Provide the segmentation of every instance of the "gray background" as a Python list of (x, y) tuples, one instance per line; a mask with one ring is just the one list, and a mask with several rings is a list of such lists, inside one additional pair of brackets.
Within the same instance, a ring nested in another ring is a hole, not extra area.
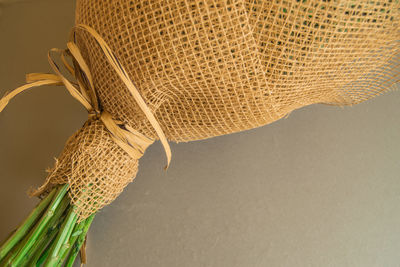
[[(140, 171), (136, 179), (115, 202), (98, 213), (90, 231), (88, 248), (89, 266), (230, 266), (400, 266), (400, 141), (400, 92), (392, 92), (365, 103), (345, 109), (320, 105), (311, 106), (293, 112), (288, 118), (254, 130), (192, 143), (172, 144), (173, 160), (168, 172), (164, 172), (165, 156), (159, 142), (150, 147), (140, 162)], [(17, 97), (0, 116), (0, 212), (0, 240), (22, 220), (35, 204), (37, 200), (26, 197), (25, 191), (32, 186), (40, 185), (45, 177), (44, 168), (51, 166), (66, 140), (86, 120), (86, 111), (61, 87), (42, 87)], [(46, 58), (47, 49), (54, 47), (64, 48), (70, 28), (73, 24), (74, 8), (73, 1), (37, 0), (2, 5), (0, 21), (0, 95), (24, 83), (24, 73), (50, 71)]]

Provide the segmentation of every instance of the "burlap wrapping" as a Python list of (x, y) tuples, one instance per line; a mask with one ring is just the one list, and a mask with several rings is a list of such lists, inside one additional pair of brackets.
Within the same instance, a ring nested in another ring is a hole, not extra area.
[[(400, 1), (317, 1), (305, 0), (283, 1), (249, 0), (202, 1), (166, 0), (140, 1), (116, 0), (77, 0), (76, 22), (91, 26), (104, 38), (128, 72), (130, 78), (138, 87), (142, 96), (160, 124), (168, 139), (176, 142), (197, 140), (232, 133), (265, 125), (281, 118), (297, 108), (316, 103), (343, 105), (356, 104), (389, 90), (399, 79)], [(112, 201), (134, 177), (139, 163), (131, 158), (112, 140), (100, 121), (89, 121), (67, 144), (48, 180), (46, 187), (67, 182), (71, 184), (71, 196), (83, 218)], [(78, 30), (78, 45), (91, 70), (97, 95), (102, 109), (153, 140), (157, 138), (154, 130), (91, 36), (85, 32)]]

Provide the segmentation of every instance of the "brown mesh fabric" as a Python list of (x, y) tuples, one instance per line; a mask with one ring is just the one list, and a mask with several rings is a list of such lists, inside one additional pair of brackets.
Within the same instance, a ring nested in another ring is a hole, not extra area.
[(89, 120), (85, 125), (68, 140), (64, 149), (54, 168), (50, 171), (46, 182), (35, 194), (40, 194), (50, 189), (55, 185), (69, 183), (70, 187), (69, 194), (72, 202), (77, 208), (80, 219), (86, 218), (94, 212), (108, 204), (120, 194), (125, 186), (133, 180), (138, 170), (138, 160), (132, 158), (121, 148), (113, 141), (110, 134), (101, 121), (97, 120)]
[[(387, 71), (393, 68), (389, 59), (399, 53), (400, 4), (396, 1), (263, 1), (259, 0), (213, 1), (139, 1), (117, 0), (99, 1), (77, 0), (76, 23), (87, 24), (99, 32), (117, 55), (153, 111), (170, 140), (179, 141), (191, 141), (239, 131), (264, 125), (282, 117), (294, 109), (314, 103), (329, 103), (343, 105), (358, 103), (384, 91), (396, 80), (398, 73)], [(109, 65), (91, 37), (81, 33), (80, 46), (86, 50), (85, 56), (90, 63), (98, 93), (104, 109), (127, 122), (150, 137), (156, 136), (134, 101)]]
[[(399, 80), (400, 5), (398, 0), (376, 1), (326, 1), (296, 0), (292, 1), (240, 0), (209, 1), (203, 0), (154, 0), (150, 1), (108, 0), (77, 0), (76, 23), (90, 25), (104, 38), (128, 72), (130, 78), (137, 86), (145, 101), (155, 115), (169, 140), (180, 142), (197, 140), (258, 127), (272, 122), (301, 107), (316, 103), (347, 105), (359, 103), (388, 90)], [(156, 138), (155, 132), (129, 92), (108, 63), (94, 39), (84, 32), (78, 30), (78, 44), (92, 72), (95, 86), (102, 108), (150, 138)], [(92, 153), (84, 152), (84, 160), (77, 165), (76, 177), (103, 177), (103, 173), (122, 172), (118, 166), (123, 166), (129, 177), (136, 173), (137, 163), (130, 162), (124, 153), (119, 153), (115, 144), (108, 137), (105, 150), (98, 150), (89, 146)], [(125, 186), (126, 181), (117, 180), (107, 185), (112, 196), (116, 195), (123, 189), (116, 184)], [(93, 194), (99, 193), (86, 185), (79, 191), (87, 198), (85, 189)], [(110, 151), (116, 151), (108, 160), (102, 157)], [(101, 169), (92, 169), (93, 161), (100, 165)], [(88, 143), (95, 145), (100, 140), (92, 140)], [(97, 134), (85, 138), (97, 139)], [(87, 212), (95, 210), (91, 205)], [(120, 162), (129, 162), (126, 166)]]

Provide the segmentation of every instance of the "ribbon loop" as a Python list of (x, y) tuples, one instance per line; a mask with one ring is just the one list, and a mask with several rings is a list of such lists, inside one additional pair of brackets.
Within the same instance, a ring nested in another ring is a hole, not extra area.
[(74, 29), (79, 29), (83, 30), (87, 32), (94, 37), (97, 42), (105, 55), (108, 61), (114, 69), (136, 101), (136, 102), (143, 112), (153, 127), (157, 134), (163, 146), (166, 153), (167, 159), (167, 164), (165, 168), (166, 170), (170, 164), (171, 156), (171, 150), (166, 137), (161, 127), (142, 97), (137, 88), (134, 84), (130, 79), (125, 69), (111, 49), (105, 41), (94, 29), (89, 26), (82, 24), (77, 24)]
[[(64, 50), (53, 48), (48, 53), (48, 62), (56, 74), (38, 73), (31, 73), (26, 75), (26, 84), (17, 88), (0, 99), (0, 113), (12, 98), (24, 91), (31, 88), (46, 85), (64, 85), (71, 95), (85, 107), (89, 114), (89, 118), (93, 119), (96, 118), (101, 120), (110, 133), (114, 141), (127, 153), (134, 159), (139, 159), (143, 154), (145, 150), (153, 141), (127, 125), (112, 118), (111, 114), (105, 111), (101, 111), (99, 101), (95, 91), (93, 79), (89, 68), (75, 42), (75, 35), (71, 33), (71, 39), (67, 44), (68, 49)], [(77, 29), (84, 30), (93, 36), (106, 56), (107, 60), (127, 87), (129, 91), (155, 130), (165, 150), (167, 157), (167, 169), (171, 159), (171, 151), (165, 135), (160, 125), (142, 97), (138, 89), (130, 79), (126, 71), (105, 41), (94, 29), (86, 25), (80, 24), (73, 28), (72, 33)], [(69, 81), (62, 73), (52, 56), (52, 52), (59, 54), (63, 65), (71, 75), (75, 76), (76, 83)], [(66, 59), (67, 55), (72, 58), (74, 67), (70, 65)]]

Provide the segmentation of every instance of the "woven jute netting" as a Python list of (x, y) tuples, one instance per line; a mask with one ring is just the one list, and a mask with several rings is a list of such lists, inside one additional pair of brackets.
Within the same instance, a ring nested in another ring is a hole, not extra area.
[[(295, 109), (315, 103), (322, 103), (341, 106), (360, 103), (393, 88), (399, 80), (400, 48), (400, 5), (398, 0), (328, 1), (296, 0), (292, 1), (240, 0), (210, 1), (201, 0), (185, 1), (158, 0), (150, 1), (106, 0), (78, 0), (76, 7), (76, 23), (89, 25), (103, 37), (125, 68), (169, 140), (178, 142), (198, 140), (259, 127), (280, 119)], [(54, 169), (50, 174), (48, 184), (69, 182), (71, 186), (71, 197), (78, 207), (83, 218), (112, 201), (133, 178), (137, 170), (137, 159), (132, 159), (110, 139), (109, 134), (99, 121), (89, 121), (76, 135), (71, 138)], [(91, 70), (101, 108), (151, 139), (157, 139), (156, 133), (128, 90), (109, 63), (93, 37), (85, 32), (77, 30), (78, 45)]]

